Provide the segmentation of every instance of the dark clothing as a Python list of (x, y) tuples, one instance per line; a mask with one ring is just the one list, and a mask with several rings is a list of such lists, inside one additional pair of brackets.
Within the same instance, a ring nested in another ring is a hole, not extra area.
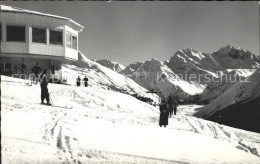
[(39, 79), (38, 75), (41, 71), (41, 68), (40, 67), (36, 65), (36, 67), (35, 65), (32, 69), (32, 73), (33, 72), (35, 76), (33, 76), (33, 83), (34, 81), (37, 85), (38, 81), (38, 77)]
[(45, 98), (47, 102), (48, 105), (49, 103), (49, 97), (48, 86), (47, 88), (48, 83), (46, 74), (43, 73), (40, 77), (40, 81), (41, 85), (40, 83), (41, 89), (41, 102), (44, 102)]
[(168, 125), (168, 120), (169, 112), (166, 104), (162, 105), (161, 104), (159, 108), (160, 110), (160, 115), (159, 124), (160, 126), (164, 125), (164, 126)]
[(173, 102), (171, 98), (168, 99), (169, 111), (169, 117), (171, 117), (173, 113)]
[(44, 102), (45, 98), (47, 102), (48, 105), (49, 103), (49, 94), (47, 86), (41, 86), (41, 102)]
[(174, 109), (173, 107), (174, 113), (175, 116), (177, 112), (177, 107), (175, 107)]
[(173, 101), (173, 105), (174, 115), (176, 115), (177, 111), (178, 104), (177, 101)]
[(36, 67), (35, 65), (32, 69), (32, 72), (35, 74), (39, 74), (41, 72), (41, 68), (40, 67), (36, 65)]
[(88, 78), (86, 77), (82, 80), (84, 80), (84, 83), (85, 87), (88, 87)]
[(14, 73), (16, 73), (17, 75), (19, 67), (16, 65), (14, 67)]
[(76, 82), (77, 86), (80, 86), (81, 79), (79, 78), (78, 77)]
[(21, 66), (21, 72), (22, 74), (25, 73), (26, 69), (26, 67), (23, 63)]

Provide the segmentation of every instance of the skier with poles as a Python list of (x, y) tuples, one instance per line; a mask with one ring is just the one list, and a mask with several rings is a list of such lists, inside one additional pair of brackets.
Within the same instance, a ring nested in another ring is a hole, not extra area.
[(45, 104), (44, 102), (45, 98), (47, 102), (46, 105), (51, 105), (50, 101), (49, 103), (50, 99), (48, 90), (47, 86), (48, 84), (47, 75), (48, 71), (49, 70), (45, 69), (44, 70), (40, 77), (41, 94), (41, 104)]

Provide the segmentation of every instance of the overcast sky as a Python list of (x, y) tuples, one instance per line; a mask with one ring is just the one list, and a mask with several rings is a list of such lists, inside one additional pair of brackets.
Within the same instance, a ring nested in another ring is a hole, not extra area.
[(0, 2), (3, 4), (41, 12), (68, 17), (74, 20), (86, 28), (80, 33), (79, 40), (79, 50), (83, 52), (89, 59), (110, 59), (125, 65), (138, 61), (144, 61), (152, 58), (156, 58), (160, 60), (168, 60), (178, 50), (187, 47), (193, 48), (203, 52), (213, 52), (226, 45), (231, 44), (252, 51), (258, 55), (259, 53), (259, 8), (258, 2), (157, 2), (96, 2), (86, 2), (82, 1), (66, 2), (20, 2), (15, 1), (11, 2)]

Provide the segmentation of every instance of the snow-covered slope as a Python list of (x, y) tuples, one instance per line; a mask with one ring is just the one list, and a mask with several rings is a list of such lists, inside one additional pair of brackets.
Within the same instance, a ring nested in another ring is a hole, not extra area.
[(219, 72), (221, 76), (213, 79), (207, 86), (199, 96), (200, 97), (198, 101), (201, 102), (207, 102), (207, 103), (213, 100), (223, 93), (231, 87), (237, 82), (242, 81), (246, 78), (254, 73), (256, 69), (227, 69), (227, 70)]
[[(242, 81), (235, 84), (209, 104), (198, 111), (195, 115), (197, 117), (218, 121), (234, 126), (243, 127), (243, 128), (260, 132), (260, 127), (259, 123), (260, 115), (260, 103), (259, 105), (260, 99), (260, 70), (258, 69), (249, 77)], [(243, 126), (243, 124), (246, 125), (247, 126)]]
[(129, 78), (114, 71), (99, 64), (95, 62), (90, 60), (84, 56), (82, 56), (83, 58), (84, 64), (80, 67), (73, 65), (67, 64), (63, 64), (62, 67), (63, 71), (63, 75), (66, 79), (68, 84), (72, 85), (76, 85), (76, 79), (79, 75), (82, 79), (84, 76), (88, 77), (89, 81), (88, 82), (90, 86), (97, 88), (103, 88), (117, 91), (129, 94), (136, 94), (143, 97), (151, 98), (154, 102), (154, 103), (158, 103), (160, 98), (156, 95), (154, 95), (147, 93), (147, 89), (144, 88), (137, 84), (136, 82)]
[(108, 90), (98, 86), (82, 87), (63, 85), (49, 84), (49, 89), (51, 97), (55, 105), (72, 106), (74, 109), (67, 109), (40, 105), (40, 87), (37, 85), (30, 86), (24, 85), (28, 82), (16, 81), (16, 79), (1, 76), (1, 102), (2, 162), (7, 163), (113, 163), (210, 163), (257, 163), (259, 160), (260, 142), (260, 138), (259, 134), (231, 128), (208, 121), (185, 115), (188, 113), (193, 113), (194, 106), (180, 106), (177, 115), (169, 119), (169, 126), (166, 128), (159, 128), (158, 124), (159, 114), (158, 108), (137, 100), (131, 96), (121, 93)]
[(122, 74), (127, 76), (132, 74), (139, 69), (144, 62), (137, 62), (133, 63), (127, 66), (125, 69), (120, 72)]
[(125, 69), (125, 65), (124, 67), (123, 65), (116, 62), (113, 62), (106, 59), (100, 59), (102, 60), (98, 60), (94, 61), (114, 71), (119, 72)]
[(202, 92), (205, 86), (198, 83), (192, 82), (188, 82), (184, 80), (179, 77), (174, 73), (172, 71), (165, 63), (166, 62), (161, 62), (156, 59), (151, 59), (153, 60), (146, 61), (136, 72), (132, 73), (134, 74), (127, 76), (131, 78), (140, 85), (144, 87), (144, 88), (151, 89), (159, 90), (160, 92), (166, 96), (173, 95), (177, 95), (181, 98), (187, 99), (190, 95), (194, 95)]

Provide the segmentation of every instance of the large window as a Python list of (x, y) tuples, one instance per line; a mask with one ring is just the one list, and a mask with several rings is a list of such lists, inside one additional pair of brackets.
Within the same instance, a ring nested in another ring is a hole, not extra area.
[(71, 48), (71, 34), (67, 32), (66, 33), (66, 46)]
[(72, 48), (77, 50), (77, 37), (76, 36), (72, 36)]
[(7, 28), (7, 41), (23, 42), (25, 42), (25, 26), (12, 26), (8, 25)]
[(46, 43), (46, 29), (40, 28), (32, 28), (32, 42), (41, 43)]
[(0, 65), (1, 69), (0, 73), (1, 72), (2, 73), (12, 73), (12, 70), (11, 63), (2, 62), (0, 63), (1, 67)]
[(62, 42), (63, 44), (62, 39), (63, 41), (62, 32), (63, 31), (58, 31), (50, 30), (50, 44), (59, 45), (63, 45)]

